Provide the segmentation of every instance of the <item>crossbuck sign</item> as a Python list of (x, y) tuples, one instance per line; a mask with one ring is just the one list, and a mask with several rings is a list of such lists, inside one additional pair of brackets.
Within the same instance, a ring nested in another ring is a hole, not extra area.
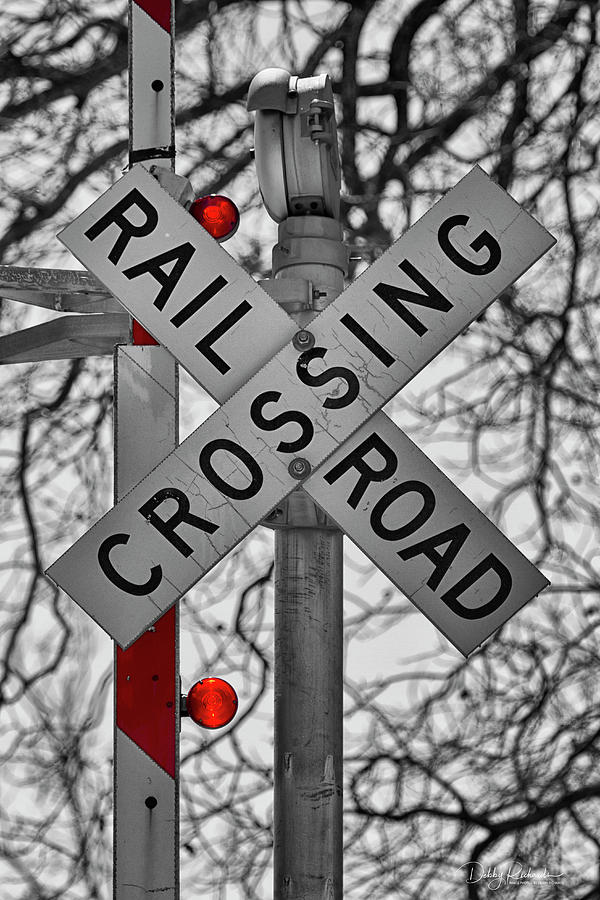
[(124, 648), (130, 644), (235, 546), (299, 484), (465, 656), (542, 589), (548, 581), (379, 409), (555, 242), (551, 235), (477, 166), (312, 322), (307, 344), (294, 339), (299, 327), (160, 185), (146, 168), (138, 164), (61, 233), (62, 241), (144, 327), (223, 405), (54, 563), (47, 573)]

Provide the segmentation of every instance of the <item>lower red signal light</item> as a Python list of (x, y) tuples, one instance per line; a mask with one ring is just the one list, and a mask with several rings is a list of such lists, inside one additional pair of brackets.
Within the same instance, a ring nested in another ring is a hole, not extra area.
[(199, 725), (206, 728), (219, 728), (228, 724), (235, 717), (238, 707), (238, 699), (235, 691), (232, 686), (222, 679), (214, 677), (207, 677), (197, 682), (189, 691), (186, 700), (187, 714)]
[(194, 217), (212, 237), (221, 243), (234, 235), (239, 225), (240, 217), (239, 211), (233, 201), (222, 195), (210, 195), (195, 200), (190, 207), (190, 212)]

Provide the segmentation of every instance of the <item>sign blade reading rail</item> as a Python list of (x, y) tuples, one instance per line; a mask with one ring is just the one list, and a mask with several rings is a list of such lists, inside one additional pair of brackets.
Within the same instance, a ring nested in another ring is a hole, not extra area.
[(548, 580), (382, 411), (377, 412), (303, 484), (306, 491), (375, 564), (466, 657), (473, 650), (548, 584)]
[[(301, 353), (290, 343), (52, 566), (48, 574), (125, 647), (234, 546), (298, 484), (288, 466), (299, 456), (314, 470), (456, 336), (555, 241), (477, 166), (339, 297), (310, 324), (316, 345)], [(141, 277), (146, 307), (130, 311), (166, 346), (175, 326), (171, 312), (157, 319), (150, 307), (163, 297), (165, 271), (134, 245), (154, 233), (148, 224), (160, 218), (148, 210), (145, 218), (119, 220), (114, 211), (124, 200), (120, 194), (101, 216), (77, 219), (90, 245), (110, 226), (112, 238), (103, 245), (103, 265), (95, 261), (93, 248), (85, 259), (79, 242), (80, 257), (109, 287), (106, 264), (123, 273), (129, 281)], [(211, 373), (211, 392), (218, 400), (228, 395), (218, 385), (236, 383), (249, 368), (248, 357), (255, 353), (254, 336), (244, 359), (232, 358), (222, 383)], [(188, 325), (195, 348), (205, 340), (195, 299), (186, 296), (183, 309), (193, 306)], [(190, 372), (204, 385), (205, 353), (190, 366)], [(210, 327), (220, 329), (222, 352), (230, 330), (221, 323)]]
[(84, 265), (98, 277), (136, 320), (190, 372), (215, 399), (224, 400), (232, 394), (291, 338), (298, 328), (293, 321), (180, 204), (176, 202), (142, 164), (137, 164), (59, 234), (59, 238)]

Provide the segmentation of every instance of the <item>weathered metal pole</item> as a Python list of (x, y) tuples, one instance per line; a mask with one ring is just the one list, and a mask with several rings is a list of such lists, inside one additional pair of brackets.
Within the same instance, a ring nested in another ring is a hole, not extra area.
[(274, 843), (275, 897), (299, 900), (342, 900), (342, 677), (342, 534), (339, 530), (294, 525), (293, 519), (299, 517), (297, 509), (288, 527), (277, 531), (275, 542), (275, 755)]
[[(274, 895), (277, 900), (341, 900), (343, 893), (342, 824), (343, 760), (343, 535), (301, 489), (289, 496), (279, 526), (275, 517), (275, 644)], [(343, 292), (346, 254), (343, 247), (341, 226), (336, 220), (319, 217), (295, 217), (280, 224), (278, 245), (274, 254), (274, 276), (280, 274), (281, 280), (302, 278), (311, 284), (314, 301), (313, 310), (293, 314), (302, 329), (310, 335), (310, 321), (321, 308)]]
[[(265, 523), (275, 529), (275, 615), (274, 897), (278, 900), (342, 900), (342, 835), (343, 579), (342, 534), (300, 488), (268, 516)], [(298, 353), (298, 364), (310, 377), (317, 374), (326, 348), (316, 347), (309, 323), (344, 290), (344, 277), (348, 271), (348, 252), (343, 242), (340, 220), (340, 174), (332, 85), (327, 75), (300, 78), (280, 69), (265, 69), (256, 75), (249, 88), (247, 108), (256, 112), (255, 143), (257, 173), (266, 211), (279, 225), (278, 241), (273, 250), (273, 278), (260, 283), (299, 325), (293, 344)], [(299, 455), (290, 460), (289, 472), (302, 480), (310, 473), (310, 464)]]
[[(179, 632), (178, 609), (175, 605), (125, 651), (115, 645), (114, 900), (136, 900), (158, 896), (167, 900), (179, 898)], [(119, 499), (176, 446), (178, 435), (178, 398), (176, 365), (173, 357), (134, 322), (132, 346), (118, 346), (115, 361), (115, 499)], [(129, 164), (147, 161), (171, 171), (174, 165), (173, 0), (129, 0), (129, 49), (130, 133)]]

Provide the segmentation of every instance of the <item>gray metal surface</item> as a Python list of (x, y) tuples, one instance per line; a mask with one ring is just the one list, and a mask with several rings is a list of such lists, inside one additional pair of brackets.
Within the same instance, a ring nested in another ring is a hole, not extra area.
[[(274, 868), (274, 897), (339, 900), (343, 897), (343, 598), (343, 536), (301, 488), (277, 506), (285, 522), (275, 540), (274, 611)], [(306, 216), (290, 228), (280, 227), (277, 247), (282, 249), (282, 231), (293, 233), (298, 230), (323, 239), (317, 244), (311, 238), (288, 243), (293, 266), (282, 252), (273, 254), (273, 285), (287, 282), (297, 285), (296, 300), (302, 297), (303, 278), (317, 288), (322, 309), (343, 292), (346, 267), (342, 265), (322, 265), (346, 256), (338, 221)], [(278, 263), (284, 263), (287, 278), (278, 278)], [(293, 317), (300, 326), (306, 313), (295, 313)], [(327, 531), (319, 526), (326, 520)]]
[(0, 297), (63, 312), (93, 313), (102, 312), (122, 312), (122, 307), (95, 276), (86, 271), (74, 270), (59, 270), (43, 268), (8, 266), (0, 266)]
[(256, 75), (249, 86), (247, 108), (256, 111), (254, 136), (257, 175), (264, 204), (271, 217), (278, 222), (293, 217), (316, 214), (339, 219), (340, 170), (332, 86), (329, 76), (323, 74), (306, 77), (291, 76), (283, 69), (266, 69)]
[(275, 533), (275, 630), (274, 865), (274, 897), (342, 899), (342, 807), (343, 785), (342, 723), (343, 691), (343, 610), (342, 595), (343, 550), (341, 532), (291, 527)]
[(0, 364), (35, 362), (45, 360), (76, 358), (103, 355), (112, 355), (116, 344), (127, 343), (130, 338), (130, 316), (121, 312), (86, 316), (66, 316), (0, 337)]

